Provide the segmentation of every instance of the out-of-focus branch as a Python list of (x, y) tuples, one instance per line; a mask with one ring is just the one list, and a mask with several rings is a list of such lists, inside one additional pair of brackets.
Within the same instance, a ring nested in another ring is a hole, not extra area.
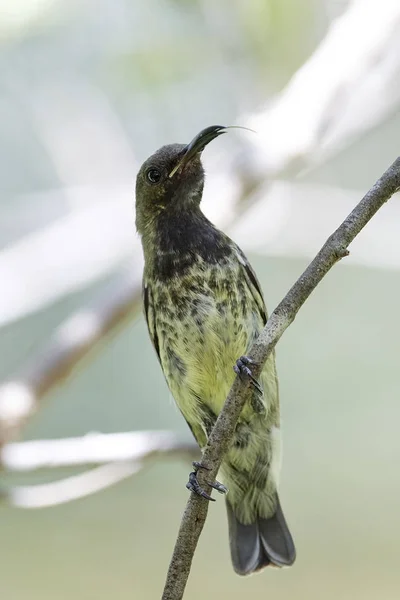
[(107, 488), (137, 473), (142, 467), (142, 462), (117, 462), (99, 466), (79, 474), (49, 483), (26, 486), (17, 486), (0, 490), (0, 501), (12, 506), (26, 509), (51, 507), (85, 497)]
[(7, 444), (2, 451), (2, 465), (10, 471), (29, 471), (43, 468), (90, 465), (100, 465), (85, 472), (56, 481), (37, 485), (11, 487), (0, 490), (0, 500), (21, 508), (40, 508), (68, 502), (97, 492), (133, 475), (156, 459), (163, 458), (195, 458), (200, 453), (197, 444), (193, 441), (180, 440), (170, 431), (142, 431), (111, 434), (92, 433), (80, 438), (73, 438), (57, 440), (42, 440)]
[[(329, 234), (333, 223), (342, 221), (362, 195), (360, 191), (296, 180), (292, 182), (286, 181), (274, 182), (267, 202), (263, 202), (263, 197), (250, 206), (229, 232), (230, 236), (248, 253), (254, 252), (268, 257), (291, 258), (311, 260), (315, 253), (315, 249)], [(345, 263), (347, 269), (360, 266), (372, 269), (400, 271), (400, 249), (398, 227), (400, 220), (400, 202), (390, 202), (383, 211), (379, 211), (371, 225), (354, 242), (352, 260)]]
[(139, 310), (141, 303), (141, 291), (140, 274), (136, 277), (130, 276), (122, 277), (118, 285), (114, 285), (112, 295), (108, 290), (94, 307), (77, 312), (58, 327), (48, 342), (43, 352), (29, 360), (10, 380), (0, 384), (0, 448), (18, 434), (26, 421), (37, 409), (40, 401), (48, 391), (65, 379), (71, 371), (97, 344)]
[(353, 0), (341, 17), (333, 21), (326, 35), (312, 55), (296, 73), (276, 100), (263, 111), (251, 115), (245, 124), (260, 133), (252, 142), (253, 148), (245, 165), (260, 180), (282, 177), (285, 173), (297, 174), (300, 170), (322, 162), (378, 123), (399, 105), (400, 97), (399, 75), (400, 71), (400, 3), (394, 0), (378, 3), (374, 0)]
[(5, 445), (1, 452), (1, 461), (4, 468), (12, 472), (27, 472), (41, 469), (80, 466), (94, 466), (114, 462), (140, 461), (144, 458), (155, 458), (162, 454), (178, 451), (192, 453), (198, 450), (198, 445), (192, 440), (179, 440), (173, 432), (161, 430), (156, 431), (119, 432), (115, 433), (89, 433), (82, 437), (14, 442)]
[[(340, 226), (330, 237), (311, 263), (270, 316), (265, 327), (251, 349), (249, 354), (255, 363), (254, 375), (258, 377), (266, 361), (284, 332), (294, 320), (299, 310), (324, 277), (336, 262), (348, 254), (348, 246), (379, 209), (400, 187), (400, 158), (398, 158), (364, 197)], [(162, 600), (181, 600), (183, 596), (189, 574), (194, 553), (207, 516), (208, 501), (192, 492), (186, 506), (168, 572)], [(231, 443), (237, 422), (244, 405), (249, 396), (250, 386), (237, 377), (213, 429), (202, 457), (202, 463), (206, 468), (206, 475), (200, 469), (198, 476), (200, 485), (210, 494), (211, 489), (207, 482), (215, 480), (223, 458)]]
[[(129, 256), (132, 267), (132, 276), (140, 280), (142, 267), (142, 257), (139, 240), (134, 234), (133, 185), (97, 188), (93, 187), (67, 188), (53, 193), (54, 203), (59, 202), (62, 195), (76, 198), (85, 208), (76, 209), (48, 225), (29, 234), (6, 247), (0, 251), (0, 281), (8, 281), (0, 296), (0, 326), (10, 323), (46, 306), (71, 293), (88, 286), (120, 268)], [(26, 200), (27, 206), (31, 204), (29, 196)]]

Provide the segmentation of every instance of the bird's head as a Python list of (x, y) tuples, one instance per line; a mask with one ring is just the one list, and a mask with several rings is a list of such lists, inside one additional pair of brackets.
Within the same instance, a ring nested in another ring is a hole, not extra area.
[(198, 207), (201, 201), (204, 183), (204, 171), (201, 161), (201, 154), (207, 144), (226, 131), (226, 127), (220, 126), (210, 126), (199, 133), (188, 145), (174, 144), (163, 146), (145, 161), (139, 171), (136, 182), (136, 223), (139, 234), (143, 234), (147, 228), (151, 227), (157, 217), (163, 213), (179, 216), (181, 212), (192, 207)]

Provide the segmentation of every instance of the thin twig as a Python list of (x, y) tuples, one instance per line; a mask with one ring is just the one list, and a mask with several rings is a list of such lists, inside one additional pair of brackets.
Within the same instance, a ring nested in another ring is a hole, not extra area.
[[(249, 352), (250, 357), (254, 360), (257, 366), (254, 370), (255, 376), (259, 375), (268, 357), (284, 332), (294, 320), (299, 310), (316, 287), (336, 262), (348, 254), (347, 247), (379, 209), (400, 187), (400, 158), (398, 158), (376, 183), (340, 226), (328, 239), (320, 251), (271, 315), (264, 329)], [(162, 600), (181, 600), (183, 596), (189, 574), (194, 553), (207, 516), (208, 502), (192, 492), (186, 506), (168, 572)], [(244, 383), (237, 377), (213, 429), (203, 455), (202, 464), (208, 468), (206, 476), (200, 470), (198, 476), (200, 485), (210, 493), (211, 489), (207, 484), (205, 478), (211, 481), (215, 479), (223, 458), (231, 442), (238, 419), (249, 393), (249, 385)]]

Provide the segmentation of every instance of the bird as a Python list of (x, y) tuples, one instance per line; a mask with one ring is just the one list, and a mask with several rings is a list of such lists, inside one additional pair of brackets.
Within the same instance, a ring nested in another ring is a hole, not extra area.
[[(216, 482), (211, 486), (226, 494), (230, 550), (234, 571), (240, 575), (248, 575), (269, 566), (282, 567), (293, 565), (296, 555), (295, 546), (282, 510), (277, 490), (281, 459), (280, 416), (278, 382), (274, 353), (269, 357), (258, 380), (252, 378), (251, 361), (246, 354), (266, 323), (268, 317), (261, 286), (251, 265), (238, 245), (209, 221), (200, 208), (206, 175), (201, 160), (203, 150), (213, 140), (228, 131), (229, 127), (214, 125), (204, 129), (188, 144), (171, 144), (163, 146), (145, 161), (138, 172), (136, 182), (136, 228), (141, 240), (144, 257), (143, 290), (143, 306), (149, 334), (170, 391), (180, 411), (187, 422), (200, 448), (204, 448), (235, 377), (235, 373), (252, 380), (251, 396), (241, 412), (230, 448), (224, 458), (219, 472), (223, 483)], [(198, 485), (197, 472), (202, 463), (194, 463), (195, 471), (191, 473), (187, 487), (208, 499), (212, 498)]]

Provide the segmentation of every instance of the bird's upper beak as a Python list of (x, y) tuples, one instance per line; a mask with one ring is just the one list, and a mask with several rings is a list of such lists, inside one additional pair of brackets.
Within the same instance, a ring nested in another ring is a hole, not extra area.
[(206, 145), (208, 145), (213, 140), (227, 131), (227, 127), (223, 126), (216, 125), (210, 126), (204, 129), (188, 144), (184, 150), (184, 154), (169, 174), (169, 178), (172, 178), (175, 173), (182, 167), (188, 163), (193, 157), (202, 152)]

